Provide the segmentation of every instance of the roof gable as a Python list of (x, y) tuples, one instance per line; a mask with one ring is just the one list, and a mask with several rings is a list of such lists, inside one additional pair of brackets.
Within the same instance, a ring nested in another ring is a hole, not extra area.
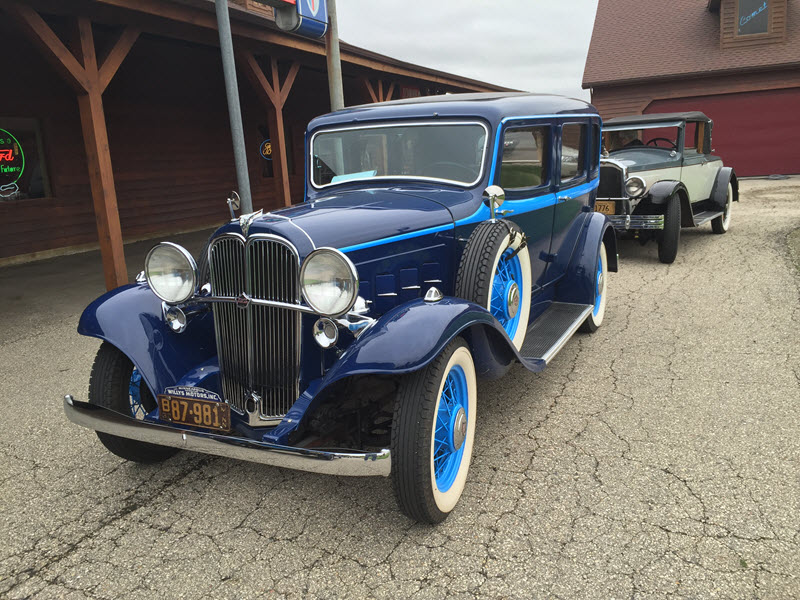
[(800, 0), (776, 0), (780, 2), (788, 2), (785, 37), (777, 43), (722, 48), (720, 29), (720, 11), (712, 10), (720, 3), (723, 10), (735, 11), (735, 0), (721, 0), (709, 4), (709, 0), (671, 0), (667, 2), (642, 2), (638, 0), (600, 0), (583, 78), (583, 88), (655, 78), (694, 76), (737, 70), (756, 70), (774, 67), (800, 66)]

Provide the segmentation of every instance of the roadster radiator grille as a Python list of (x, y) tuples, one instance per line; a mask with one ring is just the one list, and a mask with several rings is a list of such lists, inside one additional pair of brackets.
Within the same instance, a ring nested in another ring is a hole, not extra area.
[[(293, 304), (300, 304), (299, 275), (299, 261), (295, 249), (279, 237), (256, 234), (246, 241), (239, 235), (225, 235), (214, 241), (209, 249), (212, 295), (244, 298), (242, 303), (213, 303), (213, 310), (223, 396), (232, 408), (241, 413), (247, 413), (250, 400), (251, 424), (282, 418), (299, 395), (300, 313), (289, 309), (259, 306), (250, 303), (241, 295)], [(252, 405), (253, 392), (257, 395), (256, 406)]]
[(598, 198), (625, 198), (625, 193), (623, 177), (623, 172), (615, 166), (609, 165), (601, 165), (600, 170), (600, 179), (598, 191)]

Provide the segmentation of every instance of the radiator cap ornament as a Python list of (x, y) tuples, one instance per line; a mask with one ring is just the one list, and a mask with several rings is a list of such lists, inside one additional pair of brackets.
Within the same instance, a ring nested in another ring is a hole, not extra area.
[(263, 211), (264, 210), (260, 209), (252, 213), (244, 214), (239, 217), (239, 223), (245, 238), (248, 234), (249, 228), (254, 220), (262, 215)]

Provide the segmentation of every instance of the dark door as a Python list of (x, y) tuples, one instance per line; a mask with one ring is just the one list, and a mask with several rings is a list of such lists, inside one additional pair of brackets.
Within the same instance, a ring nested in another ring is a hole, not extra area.
[(557, 146), (558, 185), (556, 195), (548, 271), (544, 283), (554, 282), (566, 273), (588, 211), (591, 195), (596, 187), (590, 183), (589, 144), (591, 128), (589, 122), (567, 122), (562, 125), (556, 138)]
[(516, 124), (512, 123), (505, 128), (503, 135), (499, 175), (495, 180), (506, 192), (506, 201), (499, 211), (503, 217), (518, 224), (527, 236), (532, 273), (532, 296), (543, 286), (547, 267), (547, 260), (551, 243), (552, 227), (555, 209), (555, 189), (553, 184), (554, 128), (548, 125)]

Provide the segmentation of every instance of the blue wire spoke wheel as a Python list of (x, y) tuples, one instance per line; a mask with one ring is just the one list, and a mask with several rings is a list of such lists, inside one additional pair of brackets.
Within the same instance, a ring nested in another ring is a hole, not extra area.
[(433, 459), (435, 482), (436, 488), (441, 492), (446, 492), (451, 488), (461, 465), (462, 461), (469, 417), (468, 388), (465, 374), (460, 366), (454, 365), (446, 376), (437, 408), (437, 414), (434, 426), (433, 451)]
[(133, 417), (139, 420), (143, 420), (148, 412), (142, 402), (141, 390), (142, 380), (141, 374), (134, 366), (129, 383), (129, 399), (131, 414)]
[(520, 306), (522, 302), (522, 295), (528, 292), (524, 288), (521, 263), (518, 256), (513, 249), (508, 248), (501, 256), (496, 266), (492, 286), (492, 293), (490, 307), (490, 311), (504, 328), (509, 337), (513, 340), (520, 325)]

